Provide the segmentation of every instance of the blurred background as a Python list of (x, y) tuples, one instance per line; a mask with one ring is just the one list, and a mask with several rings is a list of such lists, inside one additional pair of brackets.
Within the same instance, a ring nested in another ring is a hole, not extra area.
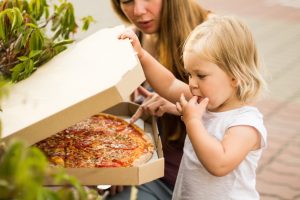
[[(239, 16), (246, 21), (252, 30), (256, 39), (261, 54), (266, 66), (266, 73), (270, 91), (262, 101), (258, 102), (258, 106), (264, 115), (267, 128), (269, 133), (268, 138), (268, 148), (265, 152), (258, 169), (257, 174), (257, 186), (263, 200), (300, 200), (300, 0), (201, 0), (197, 0), (204, 7), (218, 14), (227, 14)], [(74, 5), (77, 18), (86, 15), (92, 15), (96, 21), (87, 32), (77, 34), (78, 40), (82, 39), (102, 28), (111, 27), (121, 24), (121, 21), (116, 17), (111, 8), (109, 0), (70, 0)]]

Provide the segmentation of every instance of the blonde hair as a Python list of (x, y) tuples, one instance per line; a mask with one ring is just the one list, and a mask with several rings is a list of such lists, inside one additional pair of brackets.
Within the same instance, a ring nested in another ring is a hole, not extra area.
[(184, 48), (184, 52), (191, 51), (195, 53), (201, 58), (209, 61), (217, 65), (231, 77), (235, 79), (237, 84), (237, 89), (236, 94), (239, 100), (243, 102), (247, 102), (257, 97), (262, 89), (266, 88), (266, 83), (261, 73), (262, 65), (259, 61), (257, 48), (254, 39), (250, 30), (245, 23), (235, 17), (229, 16), (219, 16), (211, 18), (194, 29), (187, 40)]
[[(187, 82), (187, 78), (185, 75), (182, 58), (181, 54), (182, 56), (184, 42), (192, 30), (198, 25), (205, 21), (209, 12), (201, 7), (195, 0), (162, 0), (163, 5), (162, 6), (160, 27), (164, 27), (159, 29), (158, 34), (158, 43), (159, 51), (158, 49), (159, 61), (167, 68), (179, 79), (183, 81)], [(120, 0), (111, 0), (112, 7), (120, 18), (122, 20), (126, 23), (130, 23), (129, 19), (125, 15), (122, 10), (120, 4)]]

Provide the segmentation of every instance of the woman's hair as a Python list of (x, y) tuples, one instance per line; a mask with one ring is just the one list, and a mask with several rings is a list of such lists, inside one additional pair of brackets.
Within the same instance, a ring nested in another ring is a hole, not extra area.
[(207, 60), (217, 65), (231, 77), (236, 80), (237, 88), (236, 94), (239, 100), (246, 102), (255, 98), (266, 85), (261, 73), (262, 64), (259, 61), (257, 48), (252, 33), (246, 24), (234, 17), (230, 16), (220, 16), (211, 18), (194, 29), (188, 38), (184, 48), (184, 53), (192, 51), (197, 54), (199, 58)]
[[(198, 25), (202, 23), (206, 19), (209, 12), (201, 7), (195, 0), (162, 0), (163, 5), (162, 6), (160, 27), (161, 27), (158, 31), (158, 42), (159, 50), (158, 54), (160, 63), (164, 65), (167, 68), (179, 79), (186, 82), (188, 81), (186, 76), (185, 76), (182, 58), (183, 46), (186, 39), (192, 30)], [(111, 0), (112, 6), (115, 11), (120, 18), (126, 23), (130, 23), (130, 22), (121, 9), (119, 0)]]

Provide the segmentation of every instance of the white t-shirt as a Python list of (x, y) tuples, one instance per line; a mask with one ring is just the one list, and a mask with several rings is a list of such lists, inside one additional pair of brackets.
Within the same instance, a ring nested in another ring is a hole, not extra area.
[(259, 195), (255, 188), (256, 184), (256, 172), (257, 164), (261, 156), (262, 151), (266, 146), (266, 141), (267, 133), (263, 121), (263, 115), (254, 107), (246, 106), (236, 109), (223, 112), (207, 112), (203, 117), (203, 122), (208, 132), (219, 140), (222, 140), (227, 129), (233, 126), (242, 125), (248, 125), (256, 128), (261, 135), (261, 148), (255, 151), (251, 151), (235, 170), (223, 177), (217, 177), (212, 175), (202, 166), (195, 153), (189, 137), (186, 137), (184, 147), (184, 151), (179, 170), (173, 195), (173, 200), (259, 200)]

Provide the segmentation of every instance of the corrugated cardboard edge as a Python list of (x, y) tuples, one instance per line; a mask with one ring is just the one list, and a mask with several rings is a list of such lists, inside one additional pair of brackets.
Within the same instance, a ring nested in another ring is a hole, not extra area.
[(157, 121), (155, 117), (151, 117), (152, 124), (151, 122), (153, 132), (154, 140), (155, 143), (158, 156), (158, 159), (154, 162), (145, 164), (140, 166), (139, 169), (139, 177), (138, 184), (142, 184), (156, 179), (160, 178), (164, 176), (164, 159), (163, 155), (161, 139), (160, 138), (157, 125)]

